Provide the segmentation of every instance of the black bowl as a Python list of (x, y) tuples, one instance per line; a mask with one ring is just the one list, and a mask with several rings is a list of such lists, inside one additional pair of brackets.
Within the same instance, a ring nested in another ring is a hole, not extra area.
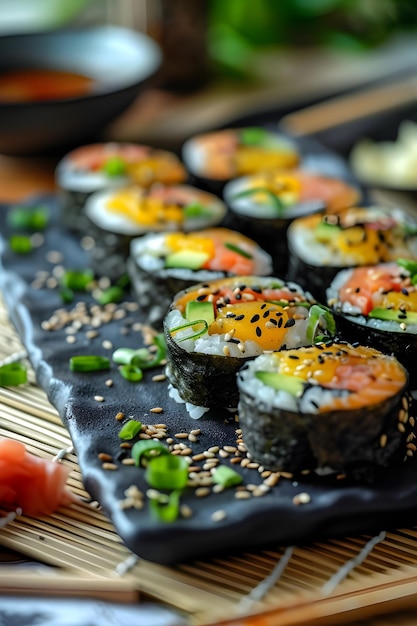
[(0, 153), (11, 155), (28, 155), (48, 152), (60, 148), (68, 148), (95, 138), (99, 131), (119, 115), (132, 103), (145, 83), (157, 70), (161, 62), (161, 51), (155, 42), (145, 35), (132, 30), (110, 26), (98, 26), (76, 29), (43, 32), (30, 34), (8, 35), (0, 37), (0, 72), (35, 68), (59, 70), (86, 75), (94, 80), (95, 88), (87, 95), (66, 99), (25, 102), (0, 102)]

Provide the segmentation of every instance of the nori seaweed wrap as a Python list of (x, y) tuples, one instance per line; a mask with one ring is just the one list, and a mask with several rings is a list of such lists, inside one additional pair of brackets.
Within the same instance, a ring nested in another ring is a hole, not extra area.
[(183, 165), (174, 153), (164, 150), (155, 149), (149, 146), (132, 143), (114, 142), (106, 142), (85, 145), (76, 148), (63, 157), (57, 166), (55, 173), (61, 207), (61, 214), (62, 222), (69, 230), (81, 233), (85, 232), (86, 222), (84, 211), (85, 202), (91, 194), (99, 190), (119, 188), (131, 184), (135, 184), (147, 188), (156, 183), (169, 185), (183, 183), (187, 178), (187, 173)]
[(214, 280), (237, 275), (269, 275), (273, 272), (271, 256), (253, 241), (237, 232), (226, 228), (211, 228), (191, 233), (175, 232), (152, 233), (132, 240), (128, 262), (128, 271), (132, 286), (142, 310), (147, 313), (149, 323), (160, 326), (173, 298), (178, 292), (199, 282)]
[(316, 304), (312, 296), (298, 286), (273, 277), (244, 276), (198, 284), (177, 294), (164, 321), (164, 329), (167, 346), (167, 376), (172, 386), (172, 397), (189, 404), (190, 415), (200, 416), (208, 408), (235, 409), (238, 401), (236, 374), (245, 361), (267, 351), (312, 344), (316, 341), (334, 334), (334, 321), (328, 310)]
[(331, 215), (319, 214), (299, 218), (293, 221), (287, 231), (289, 255), (288, 279), (295, 281), (311, 291), (316, 298), (322, 302), (326, 302), (326, 290), (340, 269), (368, 265), (395, 260), (399, 257), (413, 258), (417, 259), (417, 221), (401, 209), (372, 206), (370, 207), (354, 207)]
[(126, 262), (130, 252), (130, 244), (133, 238), (152, 232), (171, 231), (183, 231), (188, 232), (218, 225), (223, 219), (227, 209), (224, 203), (216, 196), (189, 185), (166, 185), (156, 184), (148, 189), (136, 186), (130, 186), (115, 190), (105, 190), (92, 194), (86, 202), (84, 211), (88, 223), (85, 234), (91, 235), (96, 244), (91, 251), (91, 259), (92, 267), (98, 275), (105, 275), (115, 279), (126, 271)]
[(274, 273), (280, 276), (286, 276), (288, 261), (287, 230), (292, 221), (298, 217), (325, 210), (330, 213), (352, 206), (360, 200), (361, 194), (359, 189), (339, 178), (327, 176), (317, 171), (306, 168), (287, 171), (283, 170), (272, 170), (234, 179), (225, 185), (223, 195), (225, 201), (230, 210), (228, 215), (231, 227), (251, 236), (256, 240), (270, 253), (274, 261)]
[(334, 313), (340, 334), (349, 341), (356, 341), (376, 348), (388, 354), (393, 354), (408, 369), (411, 388), (415, 388), (417, 381), (416, 357), (417, 351), (417, 261), (402, 258), (394, 262), (356, 268), (342, 271), (337, 274), (327, 291), (327, 300)]
[(388, 356), (373, 348), (340, 342), (318, 344), (314, 346), (262, 355), (245, 365), (238, 374), (239, 402), (238, 409), (239, 421), (246, 447), (254, 460), (269, 470), (299, 473), (309, 471), (342, 473), (357, 480), (373, 481), (381, 469), (395, 462), (401, 462), (406, 458), (407, 440), (415, 421), (408, 414), (410, 399), (407, 390), (408, 380), (406, 370), (395, 357)]
[(298, 147), (294, 140), (280, 133), (260, 127), (244, 127), (218, 130), (204, 133), (192, 137), (185, 142), (182, 149), (182, 159), (187, 169), (198, 185), (220, 195), (226, 182), (235, 178), (271, 169), (289, 169), (298, 165), (301, 157)]

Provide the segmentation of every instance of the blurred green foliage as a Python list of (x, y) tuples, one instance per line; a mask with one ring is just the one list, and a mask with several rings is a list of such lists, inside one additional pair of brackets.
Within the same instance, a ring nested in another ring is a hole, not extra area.
[(208, 47), (211, 58), (221, 68), (237, 75), (247, 75), (252, 55), (257, 51), (273, 46), (290, 47), (302, 47), (309, 46), (330, 47), (353, 52), (359, 52), (379, 45), (396, 33), (417, 29), (417, 0), (210, 0), (209, 7)]

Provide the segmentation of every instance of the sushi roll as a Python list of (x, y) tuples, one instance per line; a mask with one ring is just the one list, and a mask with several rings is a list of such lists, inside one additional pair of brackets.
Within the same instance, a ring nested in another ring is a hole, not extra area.
[(172, 386), (171, 393), (172, 397), (186, 403), (191, 416), (201, 416), (207, 408), (235, 409), (238, 401), (236, 374), (245, 361), (265, 352), (312, 344), (319, 339), (332, 336), (335, 331), (333, 318), (328, 310), (316, 304), (312, 297), (298, 286), (274, 277), (243, 276), (197, 284), (177, 294), (164, 321), (164, 330), (167, 346), (167, 377)]
[(176, 155), (168, 151), (154, 149), (149, 146), (130, 143), (107, 142), (87, 145), (76, 148), (69, 153), (58, 163), (55, 173), (55, 177), (59, 193), (63, 224), (72, 231), (83, 232), (85, 221), (83, 210), (87, 198), (93, 192), (104, 189), (113, 189), (131, 184), (136, 184), (146, 188), (157, 182), (168, 185), (182, 183), (188, 178), (185, 168)]
[(239, 421), (245, 444), (253, 459), (266, 468), (275, 471), (331, 473), (342, 473), (357, 480), (372, 481), (381, 469), (406, 458), (407, 440), (411, 427), (408, 421), (409, 398), (407, 372), (395, 357), (386, 355), (374, 348), (342, 342), (336, 343), (329, 342), (259, 356), (244, 366), (238, 375), (239, 402), (238, 409)]
[(300, 160), (299, 150), (295, 142), (284, 135), (261, 127), (249, 127), (245, 128), (233, 128), (204, 133), (191, 138), (184, 143), (182, 153), (182, 159), (187, 169), (197, 180), (200, 185), (204, 186), (217, 193), (221, 193), (224, 185), (228, 180), (265, 170), (281, 168), (287, 169), (297, 166)]
[(353, 207), (331, 215), (325, 214), (317, 214), (298, 218), (292, 222), (287, 231), (287, 236), (289, 253), (288, 278), (308, 287), (316, 298), (321, 301), (326, 302), (326, 290), (337, 273), (344, 268), (368, 265), (391, 261), (401, 257), (417, 259), (417, 221), (400, 208), (368, 207)]
[(95, 243), (91, 251), (91, 261), (94, 271), (99, 274), (108, 276), (113, 279), (125, 272), (132, 239), (150, 233), (166, 231), (193, 231), (217, 225), (222, 222), (226, 212), (225, 204), (216, 196), (189, 185), (167, 185), (156, 184), (148, 189), (136, 186), (130, 186), (115, 190), (105, 190), (91, 194), (85, 205), (84, 212), (87, 219), (86, 234), (91, 235)]
[(415, 357), (417, 350), (417, 261), (402, 258), (394, 262), (343, 270), (337, 274), (327, 291), (327, 300), (337, 319), (340, 332), (348, 340), (356, 340), (390, 354), (394, 354), (409, 371), (410, 381), (413, 389), (417, 381), (417, 374), (415, 364)]
[(270, 256), (252, 240), (235, 231), (220, 227), (188, 233), (176, 232), (151, 233), (143, 237), (133, 239), (130, 246), (130, 255), (127, 266), (133, 288), (143, 311), (147, 311), (149, 323), (160, 326), (175, 294), (196, 283), (218, 279), (236, 275), (270, 275), (272, 271), (272, 261)]
[(286, 232), (291, 221), (298, 217), (324, 210), (331, 213), (357, 204), (362, 196), (359, 189), (341, 180), (302, 169), (288, 171), (274, 170), (238, 178), (228, 182), (224, 188), (223, 197), (230, 210), (230, 225), (243, 233), (250, 233), (257, 241), (261, 241), (266, 250), (271, 254), (274, 260), (274, 271), (279, 275), (286, 275), (288, 254)]

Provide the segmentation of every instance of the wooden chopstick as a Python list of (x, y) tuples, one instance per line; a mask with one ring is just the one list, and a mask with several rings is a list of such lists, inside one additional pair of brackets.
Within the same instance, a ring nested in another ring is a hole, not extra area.
[(411, 78), (387, 85), (352, 94), (335, 97), (320, 103), (298, 110), (283, 117), (280, 122), (280, 126), (292, 133), (298, 135), (310, 135), (358, 119), (374, 114), (385, 112), (413, 102), (417, 102), (417, 75)]

